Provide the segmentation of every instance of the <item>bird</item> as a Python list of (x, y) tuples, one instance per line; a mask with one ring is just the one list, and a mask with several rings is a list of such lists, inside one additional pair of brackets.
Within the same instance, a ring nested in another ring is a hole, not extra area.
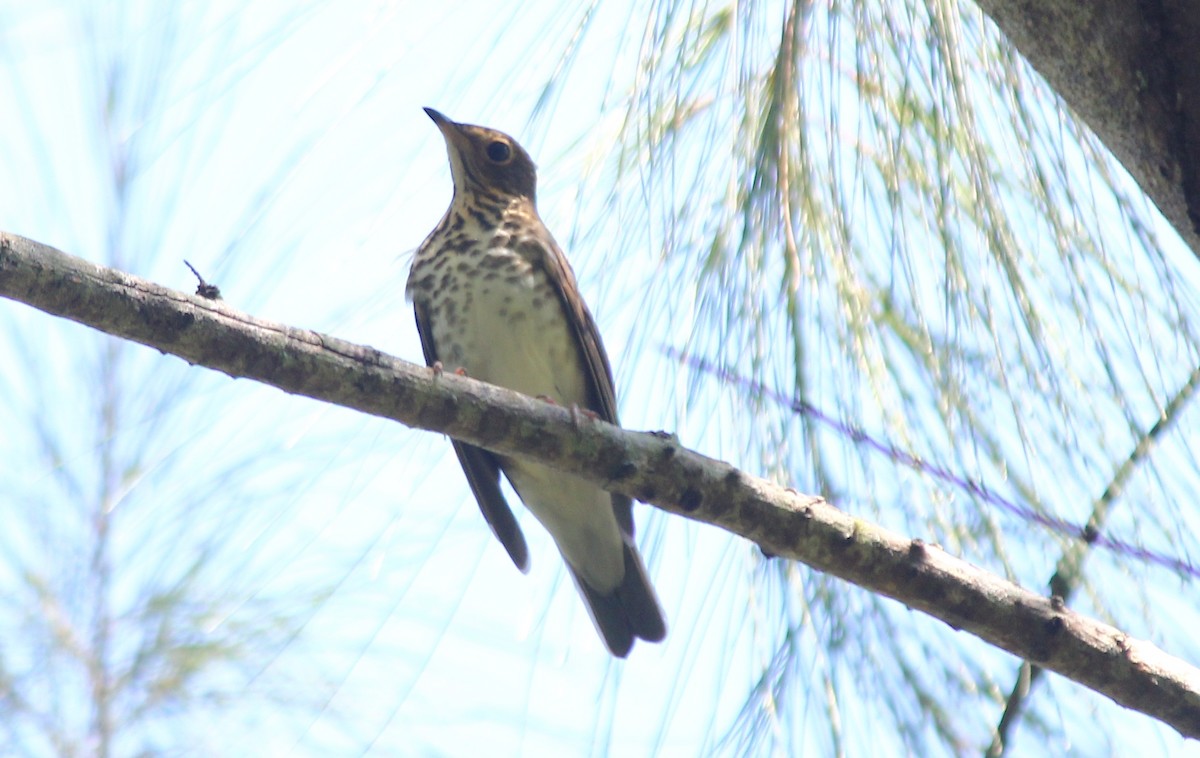
[[(406, 296), (412, 303), (425, 361), (436, 371), (448, 368), (477, 379), (572, 408), (619, 425), (612, 369), (595, 321), (582, 298), (569, 262), (536, 211), (536, 168), (528, 153), (509, 135), (490, 128), (455, 122), (433, 108), (424, 108), (445, 140), (453, 182), (453, 197), (444, 216), (415, 252), (406, 286)], [(529, 572), (529, 553), (525, 538), (499, 484), (502, 472), (522, 502), (553, 538), (594, 624), (609, 652), (625, 659), (637, 638), (655, 643), (665, 639), (667, 623), (635, 541), (631, 498), (609, 492), (579, 477), (453, 440), (453, 447), (484, 518), (519, 570)]]

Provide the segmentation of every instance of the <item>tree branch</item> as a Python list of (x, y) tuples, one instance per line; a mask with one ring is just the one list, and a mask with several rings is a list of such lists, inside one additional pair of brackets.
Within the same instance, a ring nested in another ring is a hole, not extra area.
[(1200, 30), (1200, 5), (1188, 2), (1140, 2), (1136, 0), (977, 0), (978, 4), (1052, 88), (1104, 142), (1196, 255), (1200, 255), (1200, 50), (1195, 43)]
[(1038, 596), (918, 540), (911, 540), (841, 512), (817, 497), (798, 494), (685, 448), (671, 435), (628, 431), (498, 387), (401, 361), (375, 349), (252, 317), (220, 301), (188, 295), (68, 255), (33, 241), (0, 232), (0, 295), (227, 374), (451, 436), (505, 455), (533, 459), (688, 518), (718, 526), (755, 542), (771, 554), (798, 561), (904, 603), (1028, 661), (1079, 682), (1125, 706), (1161, 720), (1188, 737), (1200, 738), (1200, 670), (1112, 627), (1072, 612), (1059, 600)]

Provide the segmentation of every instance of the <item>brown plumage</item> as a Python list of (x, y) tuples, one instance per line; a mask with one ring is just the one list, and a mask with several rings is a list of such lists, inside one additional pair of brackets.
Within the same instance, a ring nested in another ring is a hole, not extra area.
[[(406, 290), (412, 300), (426, 361), (453, 370), (461, 368), (474, 378), (591, 411), (609, 423), (618, 423), (611, 367), (592, 316), (580, 296), (571, 267), (535, 210), (536, 172), (530, 156), (509, 136), (491, 129), (453, 122), (433, 109), (425, 109), (445, 138), (454, 180), (454, 196), (445, 216), (416, 252)], [(635, 544), (631, 500), (611, 494), (579, 478), (535, 464), (507, 458), (455, 441), (454, 448), (486, 520), (519, 569), (527, 572), (529, 561), (526, 542), (498, 484), (502, 470), (520, 497), (555, 540), (595, 624), (611, 653), (626, 657), (636, 637), (655, 642), (666, 636), (664, 617)]]

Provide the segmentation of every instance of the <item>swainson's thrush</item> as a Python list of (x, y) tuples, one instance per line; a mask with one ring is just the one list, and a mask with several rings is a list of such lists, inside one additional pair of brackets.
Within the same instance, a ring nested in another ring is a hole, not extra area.
[[(478, 126), (457, 123), (427, 107), (447, 145), (455, 192), (445, 216), (416, 252), (407, 284), (427, 364), (464, 370), (470, 377), (591, 411), (609, 423), (618, 423), (612, 371), (594, 320), (581, 297), (569, 263), (535, 211), (536, 172), (528, 153), (506, 134)], [(498, 484), (502, 470), (523, 502), (551, 534), (608, 649), (616, 656), (626, 657), (636, 637), (655, 642), (665, 638), (665, 620), (635, 543), (631, 499), (608, 492), (579, 478), (455, 441), (454, 448), (485, 518), (519, 569), (527, 572), (529, 561), (526, 542)]]

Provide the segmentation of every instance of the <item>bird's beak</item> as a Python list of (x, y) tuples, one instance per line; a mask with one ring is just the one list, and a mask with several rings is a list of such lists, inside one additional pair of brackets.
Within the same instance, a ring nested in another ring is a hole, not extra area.
[(435, 109), (426, 107), (424, 110), (441, 132), (446, 140), (452, 144), (459, 143), (462, 139), (460, 125), (447, 117), (443, 114)]
[(440, 112), (432, 108), (426, 107), (423, 109), (427, 115), (431, 118), (440, 129), (444, 130), (448, 126), (452, 126), (456, 124), (453, 121)]
[(472, 152), (470, 136), (467, 131), (467, 126), (453, 121), (435, 109), (429, 108), (424, 108), (426, 113), (438, 128), (444, 139), (450, 164), (455, 187), (457, 193), (459, 187), (466, 187), (469, 182), (469, 174), (466, 167)]

